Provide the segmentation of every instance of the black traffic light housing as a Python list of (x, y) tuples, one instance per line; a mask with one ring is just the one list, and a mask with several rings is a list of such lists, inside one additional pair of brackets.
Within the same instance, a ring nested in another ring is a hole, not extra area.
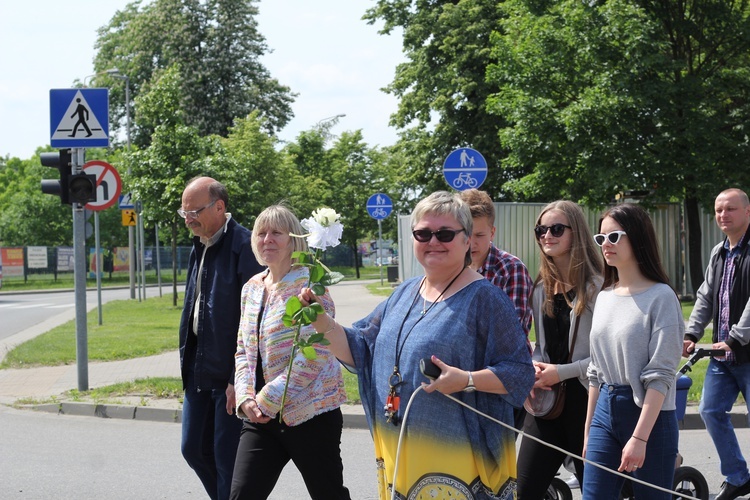
[(41, 153), (40, 159), (43, 166), (49, 166), (59, 169), (60, 180), (41, 180), (42, 193), (60, 196), (62, 204), (71, 204), (74, 202), (83, 205), (91, 201), (96, 201), (96, 175), (80, 173), (78, 174), (72, 174), (72, 158), (71, 148), (61, 149), (56, 153)]
[(96, 175), (81, 173), (77, 174), (71, 175), (68, 181), (69, 193), (69, 199), (74, 202), (84, 205), (91, 201), (96, 201)]
[(42, 180), (41, 185), (42, 193), (60, 196), (62, 204), (71, 204), (69, 197), (69, 179), (71, 175), (72, 161), (71, 149), (62, 149), (57, 152), (40, 153), (40, 160), (42, 165), (59, 169), (59, 180)]

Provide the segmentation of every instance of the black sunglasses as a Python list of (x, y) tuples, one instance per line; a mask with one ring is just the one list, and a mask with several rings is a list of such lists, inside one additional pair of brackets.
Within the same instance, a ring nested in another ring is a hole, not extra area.
[(619, 231), (614, 231), (607, 234), (597, 234), (592, 237), (598, 246), (603, 246), (607, 240), (612, 244), (618, 244), (622, 236), (626, 236), (628, 234), (624, 231), (618, 230)]
[(459, 229), (455, 230), (447, 229), (441, 229), (437, 231), (432, 231), (428, 229), (419, 229), (412, 232), (414, 238), (419, 242), (429, 242), (434, 234), (439, 242), (447, 243), (452, 241), (458, 233), (465, 231), (465, 229)]
[(571, 226), (566, 225), (561, 223), (556, 223), (549, 226), (543, 225), (539, 225), (535, 226), (534, 231), (537, 239), (540, 239), (547, 234), (548, 231), (550, 231), (553, 237), (560, 237), (563, 235), (565, 228), (571, 229)]

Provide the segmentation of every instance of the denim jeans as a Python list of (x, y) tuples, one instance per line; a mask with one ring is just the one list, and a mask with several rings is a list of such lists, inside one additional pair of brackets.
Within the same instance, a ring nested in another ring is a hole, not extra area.
[(242, 425), (242, 421), (234, 415), (229, 415), (226, 410), (227, 397), (224, 389), (205, 390), (197, 391), (189, 376), (184, 396), (182, 418), (182, 454), (188, 464), (195, 472), (212, 500), (224, 500), (229, 498), (234, 465)]
[[(602, 385), (590, 429), (585, 458), (613, 470), (617, 470), (621, 462), (622, 450), (631, 437), (642, 409), (634, 403), (631, 386), (621, 385)], [(673, 481), (678, 445), (678, 426), (674, 410), (661, 411), (648, 438), (644, 466), (629, 474), (638, 479), (671, 490)], [(624, 479), (598, 467), (586, 463), (582, 492), (584, 500), (618, 500)], [(638, 483), (633, 483), (633, 490), (636, 499), (672, 499), (671, 495)]]
[[(722, 475), (726, 477), (726, 481), (736, 486), (744, 484), (750, 477), (746, 460), (743, 457), (729, 414), (740, 392), (744, 395), (746, 402), (750, 401), (750, 363), (737, 364), (718, 361), (712, 358), (707, 368), (699, 410), (701, 416), (716, 448), (720, 461)], [(750, 412), (750, 403), (746, 404)]]

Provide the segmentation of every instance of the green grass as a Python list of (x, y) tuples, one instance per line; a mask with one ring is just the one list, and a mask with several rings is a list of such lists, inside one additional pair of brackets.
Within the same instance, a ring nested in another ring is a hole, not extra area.
[[(172, 307), (172, 294), (167, 294), (163, 297), (158, 297), (139, 302), (129, 300), (108, 302), (102, 306), (103, 325), (98, 325), (98, 311), (94, 310), (89, 314), (87, 323), (88, 357), (90, 361), (113, 361), (154, 355), (178, 348), (178, 333), (182, 301), (178, 299), (178, 307)], [(70, 321), (16, 347), (8, 353), (0, 368), (18, 368), (36, 366), (51, 366), (73, 364), (76, 360), (76, 336), (75, 321)]]

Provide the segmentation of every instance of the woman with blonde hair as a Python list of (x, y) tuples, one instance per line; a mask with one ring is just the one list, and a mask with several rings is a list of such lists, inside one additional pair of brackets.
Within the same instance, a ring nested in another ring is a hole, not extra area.
[[(560, 415), (527, 416), (524, 427), (526, 433), (577, 455), (582, 454), (587, 403), (589, 352), (589, 335), (594, 304), (602, 283), (601, 271), (602, 261), (581, 208), (572, 201), (559, 200), (546, 205), (537, 219), (534, 231), (540, 254), (540, 270), (531, 297), (536, 343), (532, 357), (535, 368), (535, 382), (530, 401), (539, 400), (560, 383), (566, 384)], [(518, 459), (518, 499), (543, 499), (548, 486), (566, 457), (563, 453), (528, 438), (523, 438)], [(574, 463), (578, 481), (583, 481), (583, 463), (577, 459)]]
[[(235, 463), (230, 498), (240, 500), (261, 500), (269, 496), (286, 464), (291, 460), (301, 473), (311, 499), (350, 500), (349, 490), (343, 485), (343, 466), (340, 453), (343, 418), (340, 407), (346, 400), (340, 365), (328, 348), (320, 343), (315, 345), (316, 359), (308, 359), (298, 350), (293, 361), (295, 369), (286, 377), (296, 329), (283, 323), (287, 300), (299, 293), (308, 283), (309, 269), (298, 264), (292, 256), (295, 251), (307, 251), (306, 239), (289, 236), (305, 232), (294, 213), (285, 205), (272, 205), (258, 215), (252, 233), (252, 249), (258, 261), (269, 268), (250, 279), (242, 289), (242, 312), (237, 341), (235, 384), (237, 415), (244, 420)], [(327, 290), (319, 299), (326, 311), (333, 315), (335, 307)], [(288, 382), (288, 393), (284, 404), (283, 423), (277, 418)], [(301, 336), (306, 337), (315, 332), (311, 326), (302, 327)]]

